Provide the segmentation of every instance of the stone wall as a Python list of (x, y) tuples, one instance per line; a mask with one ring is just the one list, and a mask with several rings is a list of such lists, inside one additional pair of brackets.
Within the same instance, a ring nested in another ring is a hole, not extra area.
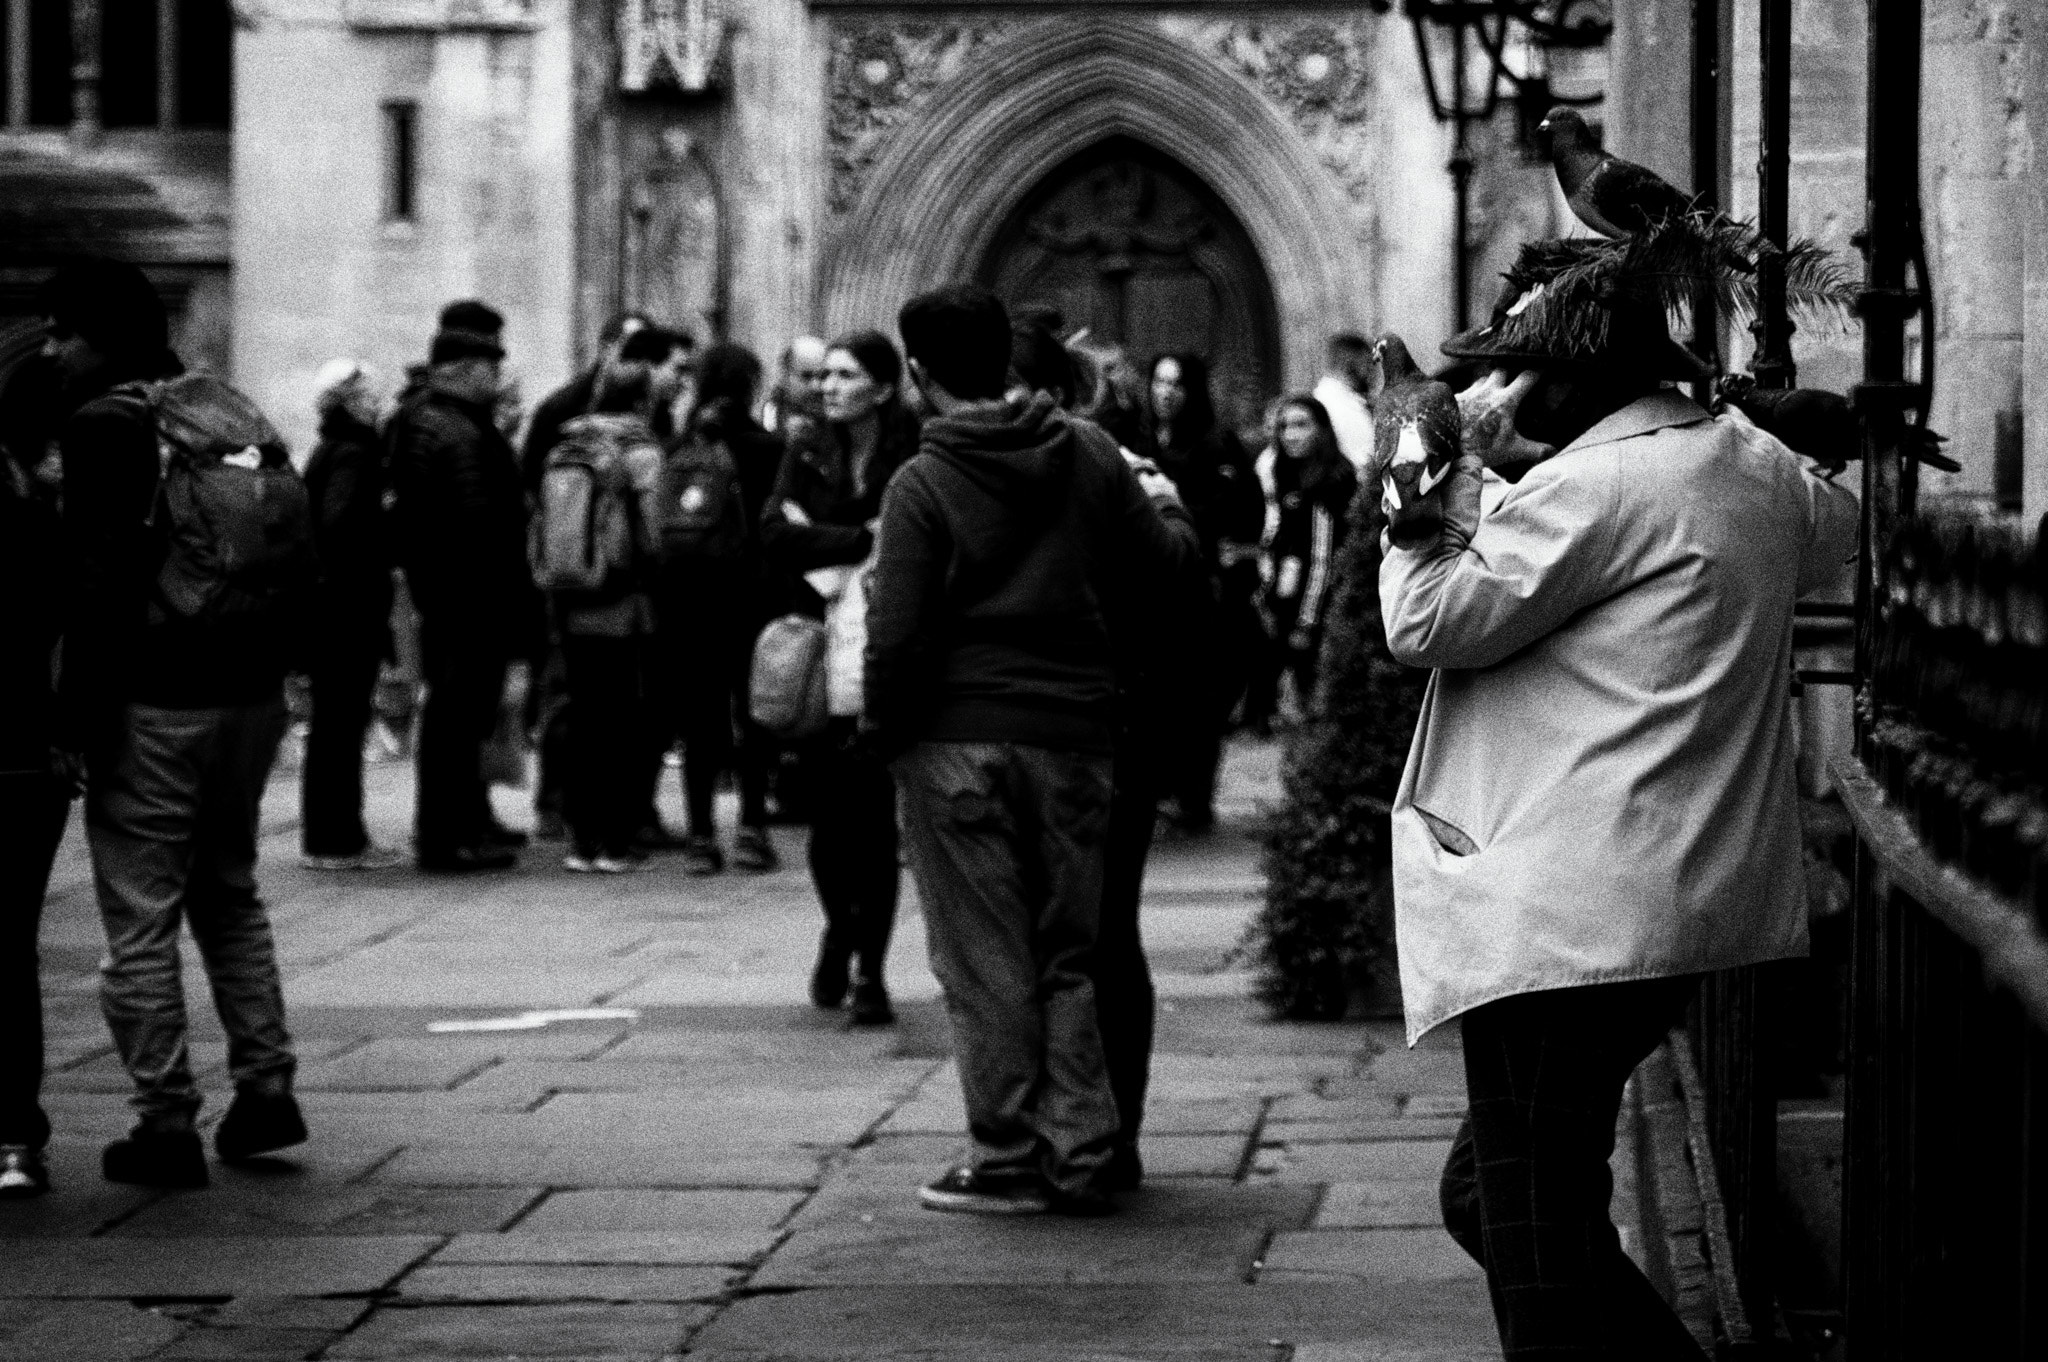
[[(509, 357), (530, 401), (569, 373), (573, 300), (573, 195), (567, 0), (457, 6), (350, 0), (266, 0), (246, 6), (237, 41), (234, 162), (235, 375), (304, 453), (314, 432), (312, 377), (325, 360), (346, 355), (370, 364), (385, 387), (395, 387), (407, 365), (422, 361), (439, 307), (455, 297), (481, 296), (506, 314)], [(416, 101), (420, 163), (418, 212), (412, 222), (386, 221), (384, 211), (384, 103)]]

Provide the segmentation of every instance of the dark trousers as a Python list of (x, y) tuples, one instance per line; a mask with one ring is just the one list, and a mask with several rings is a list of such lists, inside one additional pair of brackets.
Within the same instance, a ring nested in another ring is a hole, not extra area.
[(377, 649), (366, 646), (354, 649), (339, 647), (319, 657), (308, 672), (313, 706), (302, 769), (302, 851), (311, 856), (347, 857), (362, 852), (369, 843), (363, 820), (363, 749), (381, 658)]
[(639, 779), (647, 722), (647, 650), (644, 638), (570, 635), (562, 640), (566, 670), (568, 742), (564, 810), (578, 853), (622, 855), (630, 851), (640, 826), (642, 795)]
[(421, 717), (417, 755), (416, 850), (426, 857), (481, 843), (492, 820), (487, 787), (480, 768), (481, 749), (495, 728), (509, 659), (505, 647), (430, 618), (424, 622), (421, 639), (427, 694)]
[(227, 1039), (229, 1070), (237, 1088), (278, 1089), (288, 1085), (295, 1068), (270, 924), (254, 883), (260, 802), (287, 718), (282, 698), (252, 705), (177, 711), (130, 703), (117, 749), (92, 768), (85, 816), (107, 949), (101, 968), (101, 1009), (136, 1090), (132, 1103), (145, 1120), (188, 1124), (202, 1101), (190, 1070), (179, 938), (181, 923), (191, 929)]
[(1107, 757), (1007, 743), (919, 743), (898, 761), (904, 832), (924, 911), (932, 969), (942, 986), (954, 1038), (975, 1168), (989, 1173), (1033, 1171), (1063, 1193), (1087, 1191), (1113, 1154), (1120, 1123), (1105, 1069), (1091, 970), (1103, 892), (1104, 855), (1110, 811), (1111, 763)]
[(767, 761), (770, 740), (746, 719), (752, 632), (727, 627), (707, 630), (694, 651), (681, 642), (670, 645), (671, 659), (666, 667), (676, 697), (675, 728), (684, 745), (683, 782), (691, 834), (715, 834), (714, 806), (717, 783), (724, 770), (733, 769), (738, 778), (741, 798), (740, 822), (744, 826), (766, 826)]
[(1441, 1183), (1446, 1229), (1485, 1269), (1507, 1362), (1535, 1359), (1675, 1359), (1704, 1362), (1704, 1355), (1671, 1309), (1623, 1251), (1609, 1213), (1612, 1186), (1609, 1165), (1623, 1088), (1631, 1073), (1680, 1020), (1698, 979), (1687, 977), (1560, 989), (1514, 996), (1481, 1006), (1463, 1016), (1462, 1031), (1470, 1113), (1456, 1138)]
[(0, 1143), (41, 1149), (47, 1142), (51, 1128), (39, 1100), (44, 1058), (38, 944), (40, 920), (51, 868), (70, 809), (70, 791), (44, 772), (0, 772), (0, 883), (0, 1038)]
[(537, 733), (537, 772), (535, 806), (537, 812), (563, 814), (569, 760), (568, 709), (566, 690), (566, 668), (559, 641), (549, 645), (538, 669), (530, 700), (532, 726)]
[(1138, 1142), (1148, 1084), (1155, 1022), (1155, 994), (1140, 930), (1140, 908), (1145, 867), (1154, 834), (1156, 794), (1150, 771), (1137, 760), (1118, 756), (1105, 845), (1103, 885), (1096, 946), (1090, 971), (1094, 986), (1097, 1019), (1108, 1079), (1118, 1112), (1120, 1145), (1134, 1149)]
[(827, 923), (828, 948), (855, 955), (859, 977), (881, 981), (898, 904), (900, 878), (896, 783), (888, 767), (854, 743), (854, 720), (836, 718), (808, 757), (812, 788), (809, 866)]

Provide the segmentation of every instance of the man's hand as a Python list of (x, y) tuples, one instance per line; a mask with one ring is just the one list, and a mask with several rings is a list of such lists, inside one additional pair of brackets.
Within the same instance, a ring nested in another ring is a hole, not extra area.
[(1168, 503), (1179, 507), (1182, 503), (1176, 483), (1161, 471), (1153, 461), (1136, 456), (1127, 451), (1123, 451), (1141, 489), (1155, 503)]
[(1510, 382), (1504, 370), (1493, 369), (1457, 396), (1462, 422), (1462, 449), (1466, 454), (1476, 456), (1486, 469), (1514, 462), (1537, 462), (1556, 454), (1556, 448), (1527, 438), (1514, 428), (1519, 407), (1539, 378), (1534, 370), (1525, 370)]

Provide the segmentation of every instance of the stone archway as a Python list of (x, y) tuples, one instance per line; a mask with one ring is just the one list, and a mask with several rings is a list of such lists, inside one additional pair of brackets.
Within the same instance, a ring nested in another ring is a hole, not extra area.
[(1135, 17), (1066, 17), (1027, 25), (979, 53), (973, 69), (931, 93), (925, 106), (890, 137), (851, 212), (837, 228), (823, 268), (818, 310), (827, 331), (891, 324), (901, 301), (937, 280), (974, 278), (998, 233), (1026, 194), (1077, 151), (1112, 138), (1127, 138), (1158, 150), (1199, 178), (1244, 226), (1272, 283), (1285, 382), (1305, 385), (1319, 369), (1323, 338), (1370, 315), (1369, 281), (1344, 197), (1303, 140), (1254, 89), (1229, 71)]

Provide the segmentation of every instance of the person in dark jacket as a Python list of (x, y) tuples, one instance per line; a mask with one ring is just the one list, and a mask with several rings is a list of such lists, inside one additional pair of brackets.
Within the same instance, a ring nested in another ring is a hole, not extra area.
[(1282, 400), (1275, 411), (1273, 443), (1259, 458), (1257, 468), (1267, 505), (1265, 530), (1261, 540), (1259, 614), (1270, 645), (1254, 672), (1246, 703), (1248, 724), (1258, 727), (1269, 722), (1277, 709), (1278, 682), (1282, 673), (1292, 677), (1297, 703), (1305, 714), (1313, 703), (1324, 625), (1335, 589), (1337, 560), (1357, 486), (1357, 474), (1340, 448), (1328, 412), (1314, 396), (1300, 392)]
[[(901, 361), (893, 345), (881, 334), (867, 330), (841, 338), (828, 347), (820, 421), (790, 413), (785, 425), (786, 453), (760, 520), (763, 551), (772, 567), (822, 580), (852, 575), (818, 571), (859, 567), (870, 558), (883, 491), (898, 468), (916, 450), (918, 425), (900, 396)], [(858, 739), (855, 703), (835, 705), (833, 718), (806, 758), (811, 827), (808, 862), (827, 921), (811, 983), (811, 999), (819, 1008), (836, 1008), (845, 1000), (854, 961), (853, 1014), (857, 1024), (884, 1024), (894, 1019), (885, 981), (885, 960), (900, 891), (894, 785), (888, 770)], [(827, 603), (808, 579), (794, 585), (792, 608), (823, 618)]]
[(317, 381), (321, 436), (304, 470), (323, 576), (313, 625), (308, 673), (313, 705), (302, 769), (302, 863), (319, 870), (387, 869), (403, 861), (397, 851), (372, 845), (362, 818), (363, 747), (377, 675), (391, 648), (392, 569), (385, 526), (383, 444), (376, 427), (376, 401), (360, 364), (338, 359), (323, 367)]
[(1157, 356), (1149, 368), (1147, 433), (1158, 467), (1175, 483), (1198, 530), (1213, 586), (1213, 604), (1190, 619), (1182, 633), (1184, 663), (1204, 684), (1189, 688), (1177, 725), (1183, 735), (1165, 793), (1173, 803), (1176, 826), (1188, 833), (1201, 833), (1213, 826), (1215, 788), (1229, 716), (1244, 688), (1250, 662), (1264, 638), (1251, 601), (1257, 586), (1256, 549), (1264, 518), (1263, 499), (1251, 462), (1234, 434), (1216, 417), (1206, 363), (1194, 353)]
[(725, 496), (704, 499), (722, 507), (724, 523), (680, 537), (667, 548), (656, 599), (665, 690), (674, 707), (674, 730), (684, 742), (683, 782), (688, 818), (684, 868), (697, 876), (717, 873), (725, 867), (714, 819), (718, 778), (729, 768), (738, 776), (741, 808), (732, 854), (739, 868), (752, 872), (773, 871), (779, 862), (768, 833), (767, 788), (771, 742), (748, 718), (748, 677), (753, 642), (775, 608), (760, 551), (759, 520), (779, 471), (782, 443), (755, 424), (751, 412), (763, 368), (753, 353), (734, 343), (709, 345), (697, 359), (693, 406), (668, 458), (711, 469), (729, 458), (731, 479)]
[(526, 501), (514, 455), (492, 419), (503, 347), (477, 332), (442, 331), (432, 340), (429, 371), (416, 398), (401, 407), (387, 432), (399, 556), (421, 624), (421, 641), (427, 690), (417, 754), (415, 855), (421, 869), (456, 872), (507, 867), (517, 859), (497, 828), (480, 768), (480, 750), (495, 726), (509, 661), (531, 645), (538, 606), (526, 559)]
[(969, 1160), (924, 1187), (919, 1199), (931, 1209), (1007, 1214), (1045, 1208), (1090, 1215), (1113, 1209), (1105, 1182), (1122, 1127), (1105, 1068), (1090, 970), (1101, 905), (1113, 772), (1116, 658), (1102, 601), (1129, 581), (1165, 584), (1197, 563), (1196, 533), (1167, 487), (1150, 497), (1109, 436), (1060, 412), (1049, 394), (1006, 396), (1012, 337), (1005, 306), (985, 288), (944, 287), (907, 303), (900, 322), (913, 379), (936, 415), (884, 498), (869, 592), (863, 736), (895, 765), (906, 842), (954, 1035), (971, 1140)]
[(63, 530), (67, 576), (58, 745), (81, 756), (88, 774), (86, 822), (107, 946), (100, 1001), (134, 1089), (138, 1126), (103, 1151), (102, 1172), (112, 1181), (164, 1186), (201, 1185), (209, 1178), (194, 1118), (202, 1100), (188, 1068), (186, 999), (179, 980), (178, 923), (190, 924), (227, 1037), (236, 1097), (215, 1134), (216, 1152), (230, 1162), (299, 1143), (307, 1132), (290, 1087), (295, 1068), (270, 927), (254, 881), (259, 803), (286, 720), (281, 681), (293, 651), (288, 622), (305, 602), (280, 601), (277, 613), (227, 618), (180, 614), (158, 586), (170, 547), (159, 490), (157, 423), (140, 383), (177, 373), (162, 303), (134, 266), (96, 261), (59, 270), (40, 290), (50, 329), (45, 351), (63, 378)]
[(0, 1052), (0, 1199), (20, 1199), (48, 1191), (49, 1179), (43, 1156), (51, 1125), (40, 1103), (44, 1056), (38, 942), (43, 900), (80, 771), (58, 760), (54, 678), (65, 580), (56, 484), (40, 474), (53, 433), (49, 398), (53, 376), (39, 355), (18, 364), (0, 395), (0, 572), (11, 585), (0, 597), (0, 804), (0, 971), (0, 1031), (8, 1040)]

